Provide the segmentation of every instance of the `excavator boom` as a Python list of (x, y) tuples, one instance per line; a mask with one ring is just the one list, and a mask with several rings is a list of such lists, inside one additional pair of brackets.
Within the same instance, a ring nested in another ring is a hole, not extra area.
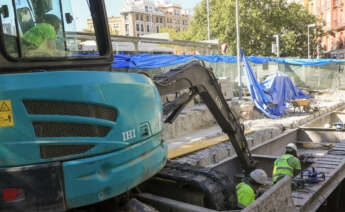
[(223, 132), (227, 134), (236, 152), (242, 166), (242, 167), (247, 175), (254, 167), (254, 162), (249, 151), (243, 128), (234, 114), (229, 107), (221, 91), (221, 89), (213, 72), (198, 61), (193, 61), (187, 64), (171, 70), (168, 72), (154, 77), (155, 83), (159, 91), (161, 96), (172, 94), (180, 93), (177, 98), (173, 101), (165, 103), (163, 107), (163, 114), (167, 117), (164, 122), (172, 123), (183, 109), (194, 96), (199, 95), (210, 111), (221, 128)]

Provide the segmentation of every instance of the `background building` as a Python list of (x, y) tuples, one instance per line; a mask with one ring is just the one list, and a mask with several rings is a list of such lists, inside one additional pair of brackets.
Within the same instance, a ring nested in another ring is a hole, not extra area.
[(122, 35), (124, 34), (123, 29), (124, 31), (124, 23), (121, 17), (108, 17), (109, 29), (111, 34), (115, 34)]
[[(123, 35), (124, 33), (124, 24), (123, 19), (119, 16), (117, 17), (108, 17), (109, 30), (111, 34)], [(92, 19), (88, 19), (87, 22), (88, 26), (88, 30), (93, 31), (94, 31), (94, 27), (93, 24)]]
[(324, 53), (329, 53), (331, 56), (343, 58), (345, 53), (344, 48), (345, 24), (345, 0), (306, 0), (304, 5), (308, 11), (314, 15), (319, 18), (319, 25), (321, 25), (325, 34), (321, 37), (319, 41)]
[(131, 36), (140, 36), (146, 34), (159, 33), (161, 29), (165, 26), (165, 14), (156, 7), (153, 1), (149, 0), (127, 0), (124, 4), (121, 10), (121, 17), (124, 23), (124, 35)]
[(160, 11), (164, 12), (166, 21), (165, 27), (170, 29), (174, 29), (178, 32), (186, 30), (189, 26), (191, 17), (192, 17), (192, 13), (191, 10), (182, 10), (182, 8), (180, 5), (172, 3), (171, 1), (163, 0), (159, 0), (156, 5), (159, 9)]
[[(158, 0), (155, 2), (151, 0), (127, 0), (121, 9), (120, 16), (116, 17), (108, 17), (110, 33), (128, 36), (142, 36), (146, 34), (160, 33), (162, 28), (174, 29), (178, 32), (186, 30), (189, 26), (193, 15), (193, 10), (191, 9), (183, 10), (181, 6), (172, 2), (171, 0)], [(88, 30), (94, 31), (92, 21), (91, 19), (88, 19)]]

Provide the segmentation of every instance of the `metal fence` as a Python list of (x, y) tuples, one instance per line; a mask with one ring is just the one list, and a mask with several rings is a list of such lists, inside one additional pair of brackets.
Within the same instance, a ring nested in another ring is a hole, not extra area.
[[(280, 64), (272, 62), (264, 64), (256, 64), (252, 63), (250, 64), (258, 81), (261, 82), (265, 80), (268, 76), (272, 76), (278, 71), (282, 72), (288, 75), (297, 87), (309, 90), (345, 90), (345, 77), (344, 64), (333, 63), (322, 66), (303, 66), (284, 64)], [(238, 96), (239, 87), (238, 84), (238, 75), (236, 63), (232, 64), (226, 63), (214, 63), (204, 62), (207, 66), (212, 68), (217, 78), (227, 81), (233, 93), (233, 96)], [(175, 65), (173, 66), (165, 67), (154, 69), (136, 70), (134, 69), (126, 70), (130, 72), (145, 72), (152, 76), (169, 71), (169, 70), (180, 65)], [(246, 90), (246, 80), (244, 75), (242, 75), (242, 87)]]
[[(161, 39), (142, 37), (120, 36), (115, 35), (111, 35), (112, 46), (114, 55), (115, 54), (123, 53), (128, 54), (137, 54), (141, 53), (158, 54), (190, 54), (211, 55), (215, 55), (219, 54), (219, 48), (218, 44), (203, 42), (197, 42), (176, 40), (166, 39)], [(92, 52), (97, 50), (97, 47), (95, 39), (95, 35), (91, 33), (71, 32), (67, 32), (66, 35), (68, 42), (75, 44), (70, 46), (75, 46), (75, 51), (78, 52), (84, 51), (87, 52)]]
[[(257, 64), (251, 63), (251, 65), (258, 81), (263, 81), (266, 77), (274, 74), (278, 71), (285, 73), (289, 76), (297, 87), (313, 90), (318, 90), (331, 89), (329, 90), (345, 89), (345, 79), (344, 64), (331, 63), (331, 64), (320, 66), (304, 66), (284, 64), (279, 64), (274, 62), (270, 62), (265, 64)], [(171, 40), (138, 37), (120, 36), (112, 35), (111, 37), (113, 48), (113, 52), (116, 54), (120, 53), (133, 54), (143, 53), (160, 54), (190, 54), (213, 55), (219, 55), (219, 47), (217, 44), (198, 42)], [(236, 64), (222, 63), (211, 63), (205, 62), (205, 64), (213, 69), (216, 76), (221, 79), (226, 80), (232, 88), (234, 97), (238, 95), (238, 74)], [(138, 70), (134, 69), (123, 69), (117, 71), (132, 72), (145, 72), (151, 76), (169, 71), (169, 70), (183, 64), (153, 69)], [(85, 33), (70, 33), (66, 36), (72, 39), (76, 39), (79, 44), (85, 41), (96, 39), (93, 34)], [(246, 80), (242, 74), (242, 86), (246, 88)]]

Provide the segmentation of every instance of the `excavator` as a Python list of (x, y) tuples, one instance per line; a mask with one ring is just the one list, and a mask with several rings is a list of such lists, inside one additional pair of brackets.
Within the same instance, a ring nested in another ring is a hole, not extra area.
[[(232, 180), (218, 173), (167, 161), (167, 146), (163, 134), (163, 122), (172, 123), (183, 109), (198, 94), (211, 112), (222, 129), (229, 137), (240, 161), (245, 174), (249, 173), (255, 166), (246, 142), (242, 127), (225, 100), (213, 72), (199, 61), (194, 61), (151, 79), (143, 74), (112, 72), (113, 55), (104, 0), (1, 0), (0, 5), (0, 183), (0, 211), (11, 212), (21, 211), (34, 212), (64, 211), (101, 202), (123, 194), (151, 178), (149, 182), (154, 187), (168, 181), (177, 183), (200, 191), (205, 197), (205, 207), (219, 210), (234, 208), (236, 203), (236, 194)], [(85, 17), (86, 12), (92, 19), (93, 35), (96, 39), (97, 51), (90, 53), (79, 51), (80, 20)], [(177, 99), (162, 104), (161, 96), (178, 93)]]

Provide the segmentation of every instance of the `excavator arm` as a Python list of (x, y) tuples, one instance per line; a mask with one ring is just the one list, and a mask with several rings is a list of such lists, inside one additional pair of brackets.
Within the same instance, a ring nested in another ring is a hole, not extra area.
[(206, 67), (198, 61), (193, 61), (187, 64), (171, 70), (168, 72), (154, 77), (154, 81), (157, 86), (161, 96), (172, 94), (180, 93), (173, 101), (165, 103), (163, 106), (163, 113), (166, 118), (165, 123), (172, 123), (188, 103), (192, 100), (194, 96), (199, 95), (210, 111), (221, 128), (223, 132), (227, 134), (236, 152), (242, 166), (242, 167), (247, 175), (254, 167), (254, 162), (249, 151), (243, 128), (229, 107), (222, 93), (216, 78), (211, 70)]

